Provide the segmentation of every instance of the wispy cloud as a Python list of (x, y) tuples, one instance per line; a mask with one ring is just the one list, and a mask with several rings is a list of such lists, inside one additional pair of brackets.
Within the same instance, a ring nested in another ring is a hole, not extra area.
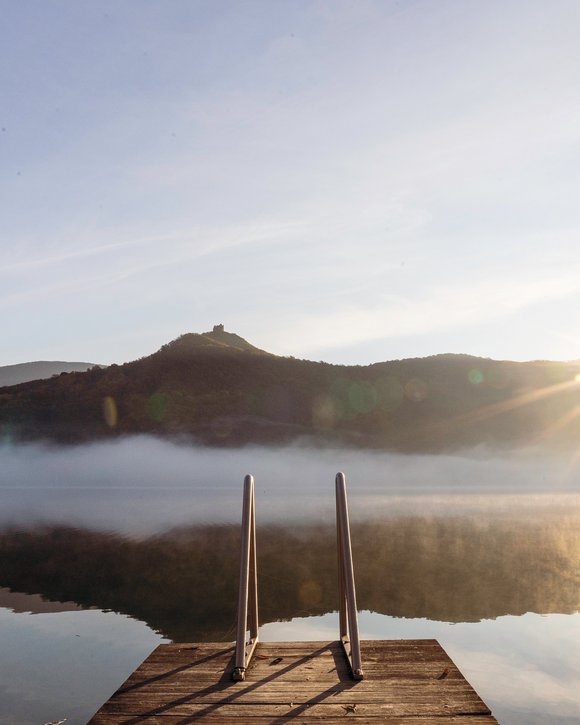
[[(299, 223), (293, 222), (283, 223), (264, 220), (251, 223), (217, 227), (198, 228), (182, 234), (148, 236), (64, 251), (54, 255), (0, 265), (0, 273), (10, 273), (14, 292), (5, 292), (0, 299), (0, 307), (9, 307), (25, 301), (44, 300), (49, 302), (59, 295), (67, 295), (118, 284), (156, 269), (179, 266), (213, 254), (221, 254), (248, 245), (280, 243), (296, 237), (304, 226)], [(38, 283), (24, 288), (17, 283), (19, 274), (38, 274)], [(89, 266), (82, 264), (80, 274), (70, 274), (79, 262), (83, 263), (88, 258), (95, 258)], [(53, 275), (47, 277), (45, 271), (46, 267), (54, 267), (58, 271)]]
[(454, 328), (471, 327), (510, 315), (517, 311), (553, 300), (568, 298), (580, 295), (580, 270), (565, 275), (534, 278), (513, 278), (474, 280), (469, 283), (449, 283), (444, 286), (437, 286), (411, 297), (385, 295), (383, 304), (361, 305), (354, 299), (349, 306), (343, 303), (327, 311), (301, 309), (294, 320), (290, 315), (275, 340), (278, 349), (290, 353), (304, 345), (304, 340), (311, 340), (318, 351), (330, 351), (335, 347), (371, 340), (420, 335)]
[(101, 244), (96, 246), (86, 247), (77, 247), (63, 250), (48, 256), (25, 259), (19, 259), (18, 261), (8, 262), (0, 265), (0, 273), (26, 270), (55, 265), (59, 265), (74, 260), (82, 260), (86, 258), (101, 255), (107, 255), (120, 249), (159, 242), (165, 242), (170, 240), (165, 236), (158, 236), (156, 237), (142, 238)]

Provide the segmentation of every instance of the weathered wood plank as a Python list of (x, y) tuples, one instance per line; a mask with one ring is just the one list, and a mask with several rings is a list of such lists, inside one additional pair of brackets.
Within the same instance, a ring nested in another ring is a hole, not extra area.
[(275, 719), (275, 724), (292, 723), (296, 724), (309, 722), (314, 724), (323, 720), (325, 725), (344, 725), (346, 716), (357, 725), (376, 725), (380, 722), (389, 725), (498, 725), (497, 720), (491, 716), (476, 716), (392, 717), (387, 715), (371, 716), (360, 716), (349, 713), (343, 713), (337, 716), (326, 714), (316, 717), (305, 715), (297, 717), (291, 714), (287, 716), (266, 714), (257, 715), (237, 713), (224, 715), (218, 711), (206, 714), (201, 718), (192, 716), (184, 720), (183, 716), (163, 715), (153, 716), (130, 720), (119, 720), (118, 715), (97, 714), (91, 721), (91, 725), (128, 725), (132, 723), (142, 725), (181, 725), (201, 719), (210, 722), (214, 725), (230, 725), (234, 722), (238, 725), (265, 725)]
[[(457, 668), (446, 666), (446, 662), (442, 661), (419, 666), (402, 664), (383, 667), (364, 666), (364, 681), (381, 681), (386, 678), (394, 680), (432, 680), (443, 679), (452, 680), (463, 679)], [(350, 679), (350, 671), (346, 665), (341, 668), (312, 666), (301, 666), (285, 671), (285, 662), (272, 665), (267, 664), (262, 667), (248, 669), (246, 676), (246, 682), (260, 681), (276, 673), (283, 673), (285, 682), (331, 682)], [(135, 688), (142, 687), (150, 681), (165, 681), (169, 685), (179, 682), (192, 686), (196, 683), (215, 683), (222, 671), (194, 671), (178, 668), (176, 672), (168, 673), (160, 668), (147, 670), (147, 676), (131, 676), (125, 686)]]
[[(285, 703), (288, 694), (292, 694), (294, 701), (308, 701), (318, 694), (340, 701), (355, 696), (360, 702), (375, 702), (388, 697), (390, 701), (419, 697), (432, 699), (444, 697), (477, 699), (474, 692), (465, 679), (447, 680), (379, 680), (373, 681), (363, 680), (359, 684), (327, 682), (323, 688), (316, 682), (282, 681), (275, 679), (271, 681), (260, 680), (253, 682), (247, 681), (242, 684), (236, 683), (215, 683), (176, 682), (169, 685), (162, 681), (156, 681), (147, 686), (146, 691), (148, 696), (157, 698), (187, 696), (193, 697), (200, 701), (209, 701), (234, 699), (241, 702), (259, 701), (282, 697)], [(119, 692), (116, 699), (125, 702), (144, 698), (142, 688)]]
[[(350, 670), (346, 662), (336, 662), (323, 658), (316, 660), (303, 660), (299, 658), (277, 656), (261, 660), (253, 660), (246, 673), (246, 681), (255, 681), (267, 678), (275, 674), (283, 675), (285, 681), (335, 681), (350, 681)], [(461, 679), (462, 675), (454, 664), (442, 658), (419, 662), (406, 662), (402, 659), (394, 662), (379, 663), (365, 661), (365, 680), (402, 679)], [(168, 684), (177, 681), (185, 683), (205, 681), (216, 681), (224, 671), (230, 671), (233, 667), (233, 660), (229, 658), (223, 662), (199, 665), (177, 664), (171, 663), (169, 667), (165, 667), (160, 663), (153, 664), (144, 671), (135, 672), (127, 682), (127, 686), (138, 686), (151, 680), (165, 680)]]
[(92, 719), (90, 725), (109, 725), (113, 723), (144, 723), (170, 725), (204, 719), (216, 723), (264, 723), (273, 722), (344, 721), (344, 717), (354, 718), (358, 724), (377, 722), (425, 725), (431, 722), (441, 725), (489, 725), (497, 721), (436, 640), (387, 641), (364, 641), (361, 646), (365, 680), (352, 681), (340, 642), (300, 642), (259, 644), (244, 682), (233, 682), (230, 677), (233, 666), (234, 647), (218, 643), (160, 645), (128, 679)]

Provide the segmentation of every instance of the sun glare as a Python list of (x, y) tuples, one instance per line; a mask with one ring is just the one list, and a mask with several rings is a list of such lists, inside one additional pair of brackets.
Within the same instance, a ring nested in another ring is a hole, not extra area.
[(458, 416), (455, 420), (462, 421), (477, 421), (484, 420), (525, 405), (533, 403), (553, 395), (559, 394), (565, 391), (574, 389), (580, 387), (580, 374), (568, 381), (548, 386), (521, 394), (506, 400), (476, 409), (465, 414)]

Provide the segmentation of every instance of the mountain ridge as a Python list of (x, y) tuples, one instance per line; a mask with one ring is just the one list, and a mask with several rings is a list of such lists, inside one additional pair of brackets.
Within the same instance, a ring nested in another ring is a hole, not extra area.
[(62, 373), (77, 372), (83, 372), (92, 367), (103, 367), (94, 363), (71, 361), (53, 361), (39, 360), (9, 365), (0, 366), (0, 388), (40, 379), (45, 379)]
[(442, 451), (483, 444), (519, 447), (538, 443), (570, 447), (580, 438), (580, 389), (578, 364), (546, 361), (512, 362), (452, 353), (374, 363), (366, 366), (344, 366), (274, 355), (250, 344), (245, 339), (218, 326), (206, 333), (186, 333), (139, 360), (0, 389), (0, 431), (13, 440), (46, 439), (69, 443), (140, 433), (183, 438), (208, 445), (280, 444), (298, 440), (402, 451)]

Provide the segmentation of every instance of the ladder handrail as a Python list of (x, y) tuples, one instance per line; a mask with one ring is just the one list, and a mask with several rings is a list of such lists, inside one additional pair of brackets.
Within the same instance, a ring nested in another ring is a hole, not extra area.
[[(245, 680), (245, 672), (248, 666), (258, 641), (258, 610), (255, 519), (254, 480), (251, 475), (245, 475), (244, 484), (240, 554), (240, 569), (235, 662), (232, 678), (237, 681)], [(249, 628), (250, 638), (246, 641), (246, 634)]]
[(339, 636), (354, 678), (358, 680), (363, 679), (358, 622), (350, 530), (346, 490), (345, 473), (339, 472), (336, 476), (336, 508), (338, 563), (339, 593)]
[[(240, 556), (240, 567), (235, 662), (232, 678), (237, 681), (245, 681), (245, 674), (259, 639), (256, 548), (254, 478), (248, 474), (244, 479)], [(339, 637), (354, 679), (359, 680), (363, 679), (358, 622), (350, 530), (345, 477), (340, 471), (335, 478), (339, 593)]]

